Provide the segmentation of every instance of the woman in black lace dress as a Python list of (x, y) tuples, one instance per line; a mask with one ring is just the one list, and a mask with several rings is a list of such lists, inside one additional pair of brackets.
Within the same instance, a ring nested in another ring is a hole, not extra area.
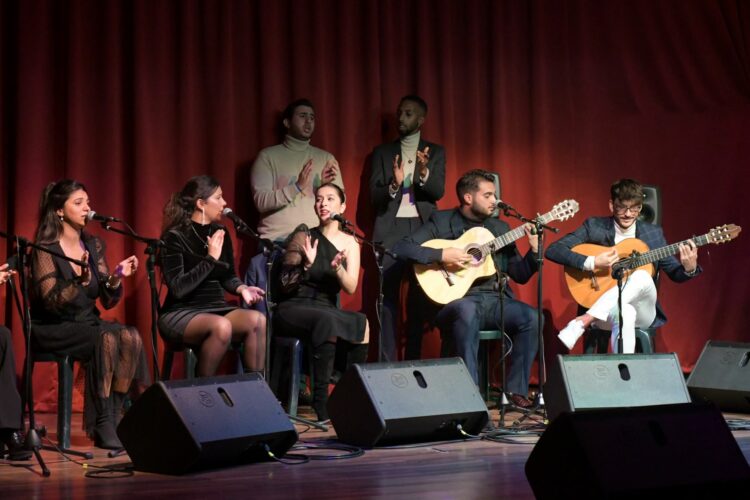
[(330, 219), (332, 214), (341, 214), (345, 209), (345, 194), (337, 185), (327, 183), (318, 187), (315, 193), (315, 210), (320, 222), (319, 226), (311, 229), (301, 225), (290, 235), (281, 268), (279, 303), (275, 315), (276, 334), (309, 339), (313, 347), (313, 406), (319, 420), (327, 420), (328, 383), (332, 373), (337, 341), (342, 343), (347, 353), (347, 367), (354, 363), (362, 363), (366, 361), (369, 338), (369, 327), (365, 314), (341, 310), (338, 306), (338, 294), (342, 289), (351, 295), (357, 288), (360, 269), (360, 248), (353, 236), (342, 231), (339, 222)]
[(226, 205), (219, 182), (210, 176), (201, 175), (191, 178), (180, 192), (174, 194), (165, 207), (162, 238), (167, 246), (161, 252), (162, 271), (169, 289), (159, 320), (160, 333), (168, 341), (195, 346), (199, 349), (197, 372), (199, 377), (214, 375), (232, 340), (244, 343), (243, 362), (246, 372), (255, 372), (264, 370), (265, 352), (265, 316), (258, 311), (240, 308), (227, 303), (224, 292), (239, 296), (248, 305), (262, 300), (264, 293), (261, 289), (243, 284), (236, 275), (231, 239), (225, 236), (225, 227), (219, 223)]
[(84, 426), (88, 435), (93, 438), (97, 447), (114, 449), (123, 447), (114, 431), (125, 397), (134, 381), (138, 382), (136, 392), (141, 392), (149, 380), (140, 334), (134, 327), (103, 320), (95, 304), (98, 298), (105, 309), (113, 308), (123, 296), (122, 280), (133, 275), (138, 266), (137, 257), (131, 256), (121, 262), (111, 271), (105, 258), (105, 248), (102, 240), (84, 231), (89, 210), (89, 200), (85, 187), (75, 180), (64, 180), (48, 185), (43, 194), (40, 206), (40, 218), (36, 235), (36, 243), (71, 258), (87, 262), (88, 266), (82, 267), (48, 253), (36, 250), (32, 253), (32, 338), (35, 349), (60, 354), (68, 354), (86, 364), (86, 378), (84, 402)]

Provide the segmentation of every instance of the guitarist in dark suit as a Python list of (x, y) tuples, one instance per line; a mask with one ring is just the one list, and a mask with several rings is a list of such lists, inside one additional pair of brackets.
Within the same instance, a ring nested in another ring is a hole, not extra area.
[[(424, 140), (421, 136), (421, 128), (427, 115), (427, 103), (417, 95), (407, 95), (401, 99), (397, 111), (399, 140), (383, 144), (375, 148), (372, 155), (372, 166), (369, 186), (372, 202), (376, 210), (373, 239), (390, 249), (395, 242), (417, 230), (427, 220), (436, 208), (436, 202), (443, 196), (445, 187), (445, 152), (442, 146)], [(401, 305), (399, 298), (402, 279), (404, 275), (404, 264), (386, 255), (383, 263), (384, 279), (383, 287), (384, 306), (380, 339), (385, 360), (396, 361), (396, 325)], [(410, 308), (406, 353), (406, 359), (418, 359), (421, 351), (421, 317), (417, 312), (425, 299), (412, 280), (409, 295)]]
[[(608, 217), (592, 217), (587, 219), (582, 226), (549, 246), (545, 254), (547, 258), (560, 264), (582, 270), (609, 269), (619, 260), (617, 250), (613, 248), (594, 256), (587, 256), (570, 250), (577, 245), (587, 243), (611, 247), (628, 238), (638, 238), (653, 250), (667, 245), (661, 227), (638, 220), (644, 197), (641, 185), (632, 179), (620, 179), (611, 186), (609, 206), (612, 215)], [(635, 349), (635, 328), (659, 327), (666, 322), (666, 318), (657, 301), (657, 291), (652, 277), (647, 271), (637, 270), (628, 277), (623, 290), (623, 352), (632, 353)], [(596, 321), (597, 327), (612, 331), (612, 351), (616, 353), (616, 339), (618, 334), (617, 287), (615, 286), (603, 293), (586, 313), (572, 320), (557, 336), (570, 350), (588, 326)], [(655, 262), (656, 270), (665, 272), (674, 282), (684, 282), (699, 274), (701, 270), (697, 263), (697, 247), (691, 239), (679, 247), (679, 261), (673, 254)]]
[[(504, 322), (500, 316), (500, 303), (496, 276), (477, 279), (464, 297), (448, 303), (436, 315), (436, 324), (441, 330), (445, 352), (453, 352), (463, 359), (474, 381), (478, 383), (477, 357), (479, 344), (479, 330), (484, 329), (496, 329), (503, 322), (505, 330), (512, 338), (511, 368), (504, 390), (509, 393), (511, 401), (517, 406), (527, 408), (533, 403), (527, 399), (530, 370), (538, 348), (537, 327), (539, 320), (536, 309), (515, 299), (512, 290), (506, 285), (503, 300)], [(460, 177), (456, 189), (460, 204), (458, 208), (434, 212), (428, 222), (411, 235), (401, 240), (393, 248), (400, 258), (423, 264), (442, 263), (448, 271), (469, 265), (473, 257), (460, 248), (433, 249), (420, 244), (433, 239), (456, 239), (469, 229), (482, 226), (498, 237), (511, 229), (506, 222), (491, 217), (496, 205), (494, 176), (485, 170), (473, 170)], [(527, 282), (537, 270), (536, 253), (539, 239), (531, 234), (528, 226), (526, 230), (531, 249), (525, 256), (521, 256), (515, 244), (511, 243), (492, 255), (496, 269), (506, 273), (515, 281), (522, 284)]]

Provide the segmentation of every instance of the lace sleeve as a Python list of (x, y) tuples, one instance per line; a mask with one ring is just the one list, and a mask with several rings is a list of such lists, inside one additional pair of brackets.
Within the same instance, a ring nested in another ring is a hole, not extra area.
[(280, 275), (280, 280), (281, 288), (284, 293), (290, 293), (297, 289), (301, 282), (305, 279), (306, 275), (304, 268), (304, 255), (303, 248), (307, 231), (307, 227), (299, 226), (290, 237), (286, 247), (286, 251), (283, 258)]
[(34, 251), (32, 257), (31, 284), (35, 294), (41, 301), (45, 309), (52, 313), (60, 315), (73, 309), (73, 305), (77, 296), (81, 291), (80, 283), (76, 280), (71, 280), (63, 278), (56, 268), (52, 255), (39, 251)]
[(110, 271), (105, 258), (105, 246), (103, 240), (94, 237), (93, 242), (96, 258), (95, 264), (97, 279), (99, 282), (99, 296), (102, 306), (106, 309), (110, 309), (118, 303), (122, 295), (123, 284), (111, 289), (105, 285), (109, 281)]

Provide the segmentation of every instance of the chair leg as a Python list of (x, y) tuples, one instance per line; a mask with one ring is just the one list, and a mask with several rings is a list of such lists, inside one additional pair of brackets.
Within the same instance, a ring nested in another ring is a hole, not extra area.
[(169, 381), (171, 377), (172, 365), (173, 367), (174, 352), (166, 346), (165, 347), (163, 355), (161, 375), (163, 381)]
[(286, 407), (289, 416), (297, 416), (300, 376), (300, 361), (301, 345), (299, 339), (288, 337), (278, 337), (273, 340), (273, 355), (270, 366), (268, 383), (272, 390)]
[(479, 385), (480, 393), (484, 399), (484, 401), (488, 401), (489, 397), (490, 379), (490, 372), (489, 368), (490, 364), (489, 359), (489, 350), (487, 344), (487, 342), (480, 340), (479, 345), (478, 358), (478, 367)]
[(195, 353), (192, 348), (186, 347), (184, 350), (184, 367), (185, 371), (184, 376), (185, 379), (191, 379), (195, 378), (196, 374), (197, 361), (197, 357)]
[(65, 449), (70, 448), (71, 419), (72, 409), (73, 362), (73, 360), (70, 356), (66, 356), (57, 362), (58, 368), (58, 404), (57, 427), (57, 437), (59, 446)]
[(645, 354), (650, 354), (654, 353), (654, 340), (652, 335), (646, 330), (638, 328), (635, 331), (637, 340), (638, 340), (641, 348), (641, 352)]

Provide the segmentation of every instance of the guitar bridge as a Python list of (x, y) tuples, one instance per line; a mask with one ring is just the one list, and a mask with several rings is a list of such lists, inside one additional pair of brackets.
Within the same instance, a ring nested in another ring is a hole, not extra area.
[(454, 286), (455, 284), (449, 272), (441, 265), (440, 267), (440, 271), (442, 275), (448, 284), (450, 286)]

